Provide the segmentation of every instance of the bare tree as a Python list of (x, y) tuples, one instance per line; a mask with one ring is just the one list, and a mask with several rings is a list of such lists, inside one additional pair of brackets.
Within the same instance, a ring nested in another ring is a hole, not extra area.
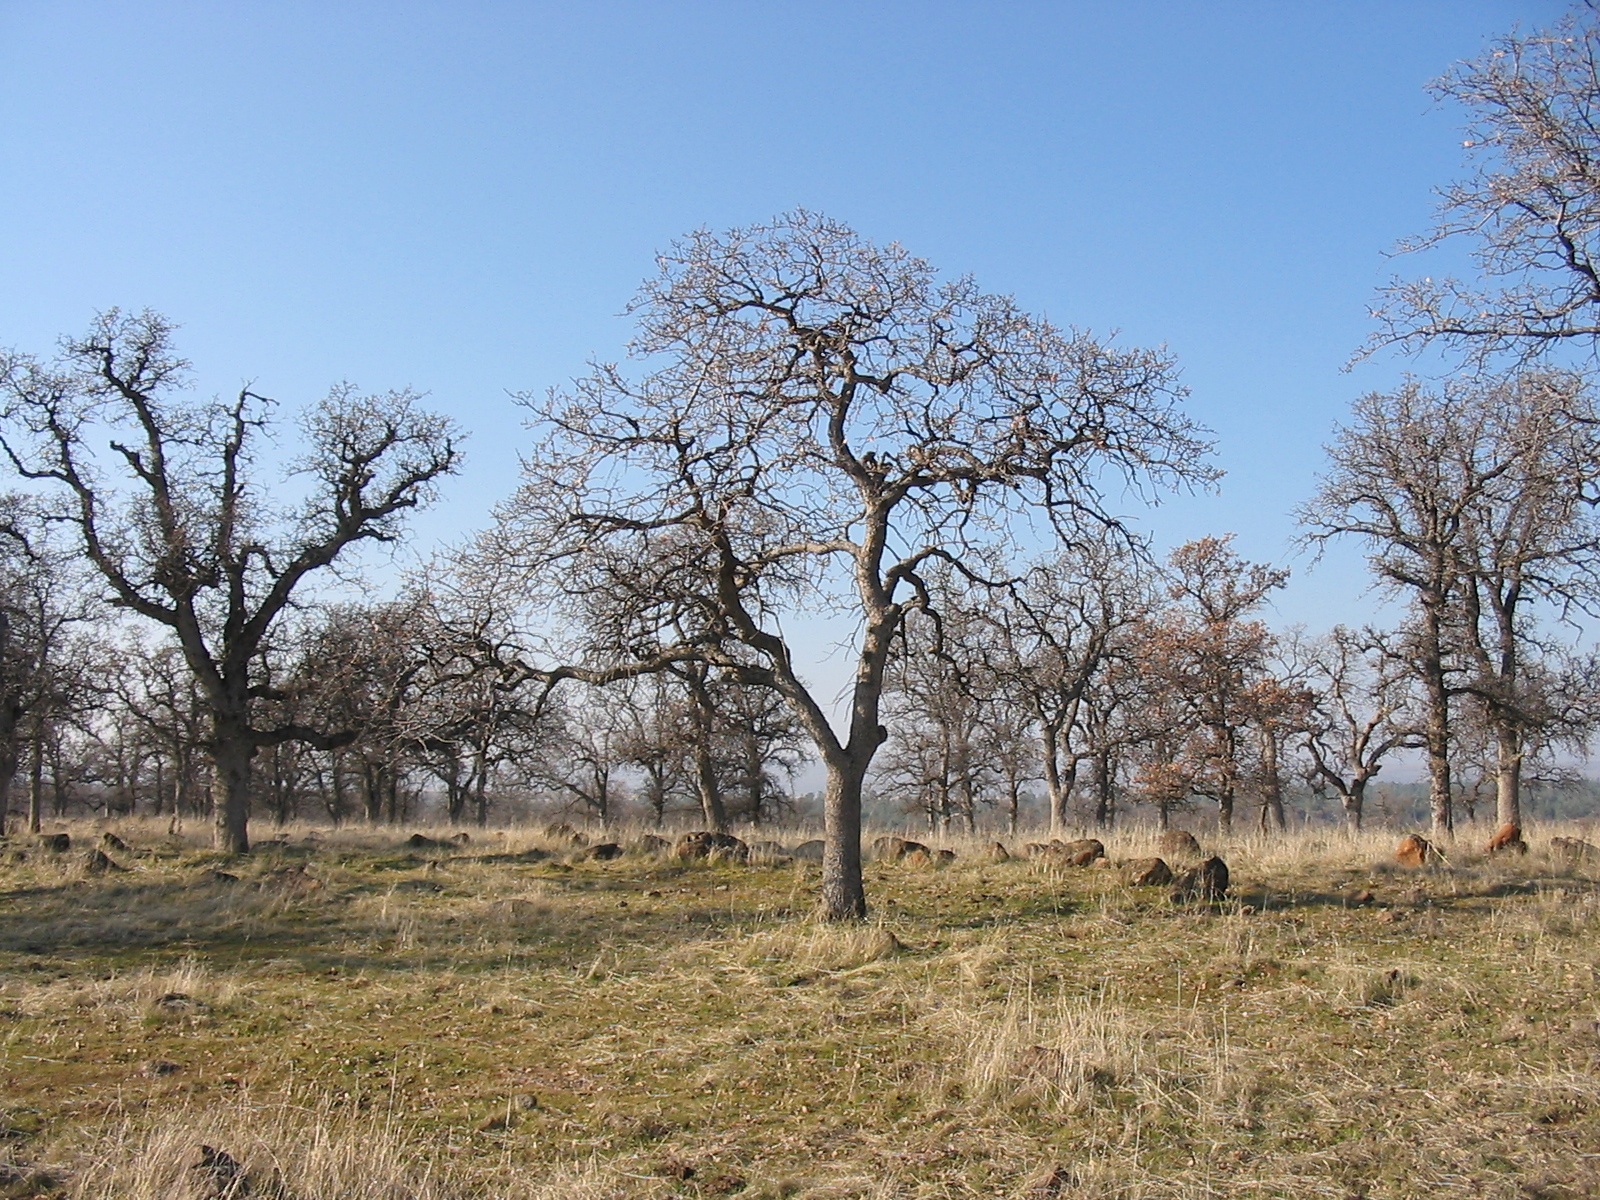
[(1339, 430), (1327, 450), (1331, 463), (1314, 498), (1297, 513), (1312, 546), (1340, 536), (1354, 536), (1367, 547), (1369, 568), (1381, 584), (1408, 597), (1416, 608), (1405, 651), (1423, 687), (1425, 747), (1429, 771), (1431, 824), (1436, 837), (1449, 837), (1454, 827), (1450, 769), (1450, 659), (1454, 632), (1460, 627), (1458, 598), (1463, 529), (1468, 510), (1485, 480), (1473, 452), (1473, 433), (1454, 392), (1445, 396), (1410, 382), (1392, 394), (1369, 393), (1354, 404), (1351, 422)]
[(1303, 648), (1305, 674), (1314, 699), (1311, 722), (1304, 739), (1315, 775), (1338, 794), (1350, 831), (1359, 832), (1363, 824), (1367, 786), (1395, 751), (1422, 745), (1412, 693), (1415, 673), (1378, 631), (1337, 626), (1328, 635)]
[(261, 747), (293, 739), (328, 745), (328, 731), (291, 724), (264, 727), (256, 722), (264, 692), (253, 671), (262, 644), (309, 579), (358, 543), (393, 541), (405, 513), (430, 498), (436, 480), (456, 469), (457, 455), (450, 423), (420, 410), (410, 392), (363, 396), (347, 384), (338, 386), (304, 418), (307, 452), (296, 468), (307, 496), (296, 512), (282, 512), (252, 475), (254, 449), (267, 426), (268, 401), (246, 387), (232, 401), (199, 402), (183, 395), (188, 366), (174, 351), (169, 322), (150, 312), (131, 317), (114, 310), (100, 316), (85, 337), (67, 341), (53, 363), (12, 352), (0, 358), (4, 422), (0, 445), (23, 478), (56, 486), (83, 553), (108, 585), (113, 604), (172, 631), (205, 696), (210, 724), (208, 747), (223, 792), (215, 807), (217, 847), (232, 853), (247, 853), (251, 763)]
[(1277, 720), (1276, 706), (1282, 697), (1276, 689), (1266, 688), (1268, 659), (1275, 641), (1265, 623), (1250, 616), (1264, 605), (1269, 595), (1287, 583), (1288, 571), (1245, 561), (1231, 548), (1232, 536), (1201, 538), (1178, 547), (1169, 557), (1169, 593), (1174, 603), (1156, 626), (1148, 660), (1194, 708), (1193, 725), (1201, 737), (1188, 739), (1191, 789), (1216, 801), (1220, 827), (1230, 829), (1244, 773), (1246, 731)]
[(1523, 756), (1540, 731), (1563, 722), (1561, 694), (1542, 686), (1544, 675), (1530, 672), (1542, 657), (1553, 658), (1560, 652), (1538, 621), (1539, 605), (1554, 606), (1554, 613), (1593, 612), (1600, 601), (1600, 523), (1582, 493), (1600, 465), (1600, 415), (1582, 382), (1569, 374), (1524, 373), (1473, 392), (1466, 416), (1474, 433), (1484, 481), (1467, 510), (1461, 554), (1464, 653), (1470, 666), (1462, 688), (1481, 705), (1495, 748), (1497, 822), (1521, 825), (1521, 777)]
[[(887, 733), (879, 721), (885, 669), (903, 623), (931, 603), (920, 573), (936, 559), (975, 572), (977, 549), (1003, 541), (1013, 518), (1031, 510), (1065, 537), (1118, 525), (1102, 495), (1116, 481), (1140, 489), (1210, 482), (1205, 436), (1181, 412), (1172, 361), (1163, 351), (1121, 350), (1081, 332), (1061, 330), (963, 279), (940, 283), (929, 266), (897, 246), (877, 247), (835, 222), (804, 212), (729, 234), (696, 233), (659, 258), (660, 271), (632, 307), (641, 329), (630, 350), (642, 373), (602, 365), (571, 393), (530, 400), (539, 447), (525, 463), (527, 481), (507, 511), (547, 604), (571, 617), (608, 610), (616, 636), (572, 673), (599, 680), (701, 658), (745, 683), (773, 689), (791, 705), (827, 769), (822, 911), (835, 920), (864, 915), (860, 843), (862, 781)], [(835, 611), (856, 627), (847, 711), (838, 730), (809, 682), (782, 617), (819, 609)]]
[(1300, 512), (1311, 542), (1352, 534), (1368, 545), (1370, 567), (1383, 583), (1410, 594), (1417, 614), (1409, 629), (1410, 653), (1425, 693), (1424, 739), (1430, 768), (1430, 804), (1435, 833), (1446, 836), (1453, 826), (1450, 756), (1451, 698), (1466, 693), (1481, 705), (1499, 756), (1497, 805), (1501, 821), (1520, 822), (1518, 775), (1523, 745), (1537, 728), (1559, 719), (1541, 691), (1521, 686), (1529, 655), (1543, 649), (1536, 606), (1554, 613), (1592, 608), (1600, 594), (1600, 527), (1581, 496), (1599, 455), (1592, 402), (1573, 376), (1539, 372), (1487, 383), (1455, 383), (1437, 394), (1412, 383), (1391, 395), (1370, 395), (1357, 402), (1351, 425), (1340, 431), (1328, 452), (1333, 461), (1316, 498)]
[[(1126, 555), (1109, 543), (1081, 543), (1037, 564), (985, 610), (998, 631), (992, 667), (1006, 689), (1028, 710), (1038, 733), (1051, 832), (1058, 833), (1068, 825), (1068, 808), (1082, 759), (1097, 752), (1088, 711), (1128, 629), (1148, 615), (1153, 603), (1148, 580), (1140, 576), (1137, 557)], [(1095, 764), (1096, 784), (1108, 783), (1109, 757)], [(1110, 818), (1103, 806), (1096, 817)]]
[(1470, 241), (1483, 283), (1445, 279), (1394, 280), (1383, 292), (1375, 315), (1381, 325), (1364, 352), (1391, 345), (1415, 352), (1433, 346), (1456, 352), (1479, 364), (1506, 352), (1523, 361), (1564, 346), (1592, 358), (1600, 344), (1600, 27), (1593, 6), (1583, 5), (1552, 29), (1500, 37), (1485, 56), (1458, 66), (1431, 85), (1435, 98), (1462, 104), (1470, 116), (1464, 143), (1477, 167), (1467, 178), (1444, 189), (1434, 230), (1401, 246), (1411, 252), (1461, 240)]

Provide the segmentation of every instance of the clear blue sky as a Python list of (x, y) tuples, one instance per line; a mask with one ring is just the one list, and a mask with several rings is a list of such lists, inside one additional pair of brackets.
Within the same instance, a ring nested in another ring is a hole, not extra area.
[(1244, 555), (1296, 566), (1278, 618), (1317, 626), (1364, 618), (1358, 560), (1350, 555), (1314, 570), (1290, 556), (1293, 506), (1308, 495), (1327, 435), (1355, 394), (1393, 383), (1401, 363), (1339, 369), (1366, 334), (1373, 288), (1398, 267), (1384, 252), (1428, 224), (1433, 190), (1461, 172), (1460, 113), (1431, 106), (1425, 82), (1511, 27), (1550, 23), (1565, 6), (1533, 0), (1015, 3), (100, 3), (0, 0), (0, 344), (42, 353), (105, 306), (154, 307), (182, 324), (180, 343), (206, 390), (230, 391), (245, 379), (294, 408), (344, 378), (374, 390), (413, 384), (471, 431), (469, 472), (419, 528), (426, 541), (473, 527), (512, 489), (527, 437), (506, 392), (562, 385), (592, 357), (617, 357), (629, 330), (618, 314), (670, 239), (699, 225), (725, 229), (799, 206), (821, 210), (1064, 322), (1173, 348), (1228, 474), (1219, 497), (1172, 502), (1152, 522), (1159, 543), (1236, 530)]

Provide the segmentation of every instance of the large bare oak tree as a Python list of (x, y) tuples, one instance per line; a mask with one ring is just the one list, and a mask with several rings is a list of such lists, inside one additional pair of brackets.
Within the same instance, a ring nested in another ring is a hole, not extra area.
[(290, 723), (259, 725), (264, 690), (254, 666), (270, 633), (312, 577), (357, 543), (393, 540), (405, 513), (430, 497), (435, 481), (454, 470), (458, 457), (450, 422), (421, 410), (409, 392), (366, 395), (341, 384), (304, 416), (305, 452), (292, 471), (305, 495), (298, 507), (279, 506), (267, 484), (256, 477), (255, 453), (266, 434), (269, 403), (247, 387), (230, 400), (198, 401), (187, 393), (188, 364), (174, 350), (171, 325), (157, 314), (110, 311), (50, 362), (19, 353), (0, 354), (0, 444), (19, 476), (57, 489), (61, 518), (75, 529), (82, 551), (106, 583), (113, 604), (169, 630), (201, 688), (210, 720), (209, 747), (222, 793), (215, 801), (216, 845), (227, 852), (247, 853), (252, 760), (262, 747), (296, 739), (326, 745), (329, 731)]
[[(877, 246), (824, 216), (801, 212), (724, 235), (698, 231), (666, 252), (632, 308), (640, 330), (630, 349), (631, 369), (603, 365), (569, 391), (529, 399), (536, 436), (523, 487), (505, 512), (542, 604), (574, 620), (602, 619), (609, 632), (569, 674), (600, 681), (698, 658), (743, 683), (774, 689), (791, 705), (827, 769), (822, 913), (836, 920), (865, 914), (860, 848), (862, 782), (886, 732), (879, 722), (886, 667), (905, 621), (934, 602), (922, 574), (934, 559), (979, 576), (979, 552), (1004, 547), (1021, 518), (1065, 540), (1119, 526), (1108, 495), (1210, 482), (1209, 441), (1179, 407), (1183, 394), (1165, 350), (1125, 349), (1035, 317), (964, 278), (941, 281), (927, 263), (895, 245)], [(810, 680), (791, 630), (798, 617), (832, 612), (852, 637), (853, 668), (840, 727)]]

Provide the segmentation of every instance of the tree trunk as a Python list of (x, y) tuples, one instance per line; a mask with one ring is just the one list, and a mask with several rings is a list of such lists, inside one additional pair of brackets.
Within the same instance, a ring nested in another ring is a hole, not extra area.
[(1283, 804), (1282, 783), (1279, 772), (1277, 738), (1271, 729), (1263, 729), (1262, 737), (1263, 794), (1261, 824), (1262, 832), (1272, 831), (1283, 832), (1286, 828), (1286, 818)]
[(1105, 829), (1112, 825), (1114, 818), (1114, 802), (1110, 756), (1107, 750), (1098, 750), (1092, 759), (1093, 765), (1095, 789), (1095, 816), (1097, 828)]
[(1059, 751), (1060, 726), (1045, 725), (1041, 732), (1043, 767), (1049, 807), (1049, 829), (1052, 834), (1058, 834), (1064, 830), (1066, 823), (1066, 811), (1070, 790), (1070, 783), (1064, 782), (1060, 768)]
[(1365, 781), (1355, 781), (1348, 789), (1341, 792), (1341, 799), (1347, 823), (1352, 834), (1359, 834), (1362, 829), (1364, 813), (1364, 803)]
[(1449, 755), (1449, 696), (1443, 661), (1443, 599), (1431, 603), (1423, 601), (1423, 641), (1419, 670), (1423, 678), (1427, 711), (1424, 736), (1429, 773), (1429, 795), (1432, 835), (1438, 841), (1453, 839), (1453, 804)]
[(476, 756), (473, 782), (476, 823), (479, 828), (487, 828), (488, 812), (487, 782), (490, 769), (486, 751), (480, 750)]
[(821, 886), (821, 915), (826, 921), (862, 920), (867, 914), (863, 880), (860, 836), (863, 787), (867, 764), (846, 760), (827, 762), (827, 781), (824, 803), (824, 845)]
[(214, 805), (214, 848), (229, 854), (248, 854), (250, 847), (248, 833), (252, 763), (256, 748), (248, 739), (236, 733), (218, 730), (213, 751), (217, 780), (222, 790)]
[(42, 825), (43, 776), (44, 756), (44, 740), (42, 732), (34, 740), (30, 765), (28, 824), (31, 833), (41, 833)]
[(1495, 730), (1497, 752), (1496, 773), (1496, 803), (1497, 823), (1501, 825), (1512, 824), (1520, 827), (1522, 823), (1520, 776), (1522, 760), (1521, 739), (1517, 730), (1507, 723)]

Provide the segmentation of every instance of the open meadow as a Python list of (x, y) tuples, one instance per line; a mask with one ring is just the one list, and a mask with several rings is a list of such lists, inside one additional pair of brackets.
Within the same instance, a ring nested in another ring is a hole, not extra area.
[[(1476, 832), (1462, 835), (1446, 864), (1410, 871), (1393, 863), (1394, 832), (1206, 841), (1233, 870), (1227, 900), (1182, 904), (1108, 866), (1054, 868), (1029, 860), (991, 861), (986, 842), (946, 842), (959, 856), (945, 865), (869, 864), (867, 923), (826, 925), (812, 918), (817, 868), (806, 861), (686, 862), (636, 852), (602, 862), (533, 831), (474, 832), (468, 844), (410, 846), (401, 832), (294, 829), (245, 859), (224, 859), (157, 824), (80, 824), (66, 854), (12, 838), (0, 875), (0, 1196), (154, 1199), (256, 1195), (280, 1200), (667, 1197), (1333, 1197), (1576, 1197), (1600, 1194), (1600, 865), (1552, 857), (1547, 827), (1533, 831), (1527, 856), (1485, 858)], [(1104, 839), (1112, 861), (1152, 853), (1154, 834), (1130, 829)], [(110, 829), (124, 841), (96, 871), (86, 853)]]

